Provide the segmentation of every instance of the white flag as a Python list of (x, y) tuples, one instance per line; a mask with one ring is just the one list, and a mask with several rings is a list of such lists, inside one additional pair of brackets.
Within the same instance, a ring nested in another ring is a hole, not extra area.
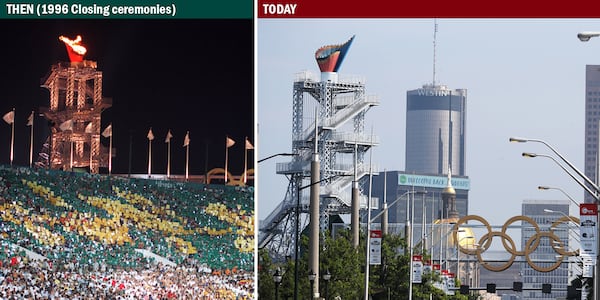
[(147, 133), (147, 137), (151, 142), (154, 138), (154, 136), (151, 128), (150, 127), (148, 134)]
[(59, 127), (61, 131), (73, 130), (73, 120), (71, 119), (66, 121), (61, 124), (60, 125)]
[(232, 139), (228, 137), (226, 137), (226, 148), (228, 148), (234, 145), (235, 143), (236, 142)]
[(87, 126), (86, 124), (85, 130), (85, 133), (91, 133), (89, 134), (93, 133), (93, 122), (89, 122)]
[(245, 148), (246, 150), (250, 150), (254, 149), (254, 147), (246, 137), (245, 144)]
[(109, 124), (104, 130), (102, 133), (102, 137), (103, 136), (107, 138), (111, 136), (112, 136), (112, 124)]
[(183, 147), (185, 147), (189, 145), (190, 141), (189, 134), (189, 130), (186, 134), (185, 139), (184, 137), (184, 142)]
[(34, 116), (34, 112), (33, 110), (28, 118), (27, 126), (32, 126), (33, 124)]
[(173, 137), (170, 130), (169, 130), (166, 136), (165, 143), (170, 143), (171, 138)]
[(3, 119), (6, 123), (11, 124), (14, 122), (14, 110), (11, 111), (7, 113), (3, 116)]

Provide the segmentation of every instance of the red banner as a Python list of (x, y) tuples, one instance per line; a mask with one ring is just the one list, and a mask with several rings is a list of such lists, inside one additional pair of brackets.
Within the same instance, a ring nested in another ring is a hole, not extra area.
[(382, 231), (380, 230), (371, 230), (371, 232), (370, 237), (373, 238), (382, 238)]
[(598, 214), (597, 207), (598, 206), (594, 203), (581, 203), (580, 206), (580, 216), (594, 216)]

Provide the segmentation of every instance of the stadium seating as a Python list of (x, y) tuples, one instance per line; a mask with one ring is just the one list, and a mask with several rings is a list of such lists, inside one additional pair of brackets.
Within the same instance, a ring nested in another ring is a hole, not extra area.
[(195, 264), (206, 266), (213, 270), (226, 270), (237, 269), (253, 271), (254, 234), (253, 187), (227, 186), (139, 179), (52, 170), (0, 166), (0, 232), (5, 241), (18, 245), (58, 262), (74, 261), (74, 268), (89, 268), (95, 265), (104, 265), (108, 268), (136, 268), (153, 262), (134, 250), (138, 248), (146, 249), (178, 264), (191, 261)]

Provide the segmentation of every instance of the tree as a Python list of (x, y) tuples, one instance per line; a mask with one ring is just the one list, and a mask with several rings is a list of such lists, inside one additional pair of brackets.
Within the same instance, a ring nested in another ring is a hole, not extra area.
[[(360, 254), (364, 253), (353, 248), (351, 242), (351, 234), (349, 230), (343, 230), (338, 232), (337, 236), (333, 238), (327, 233), (325, 237), (320, 256), (320, 264), (321, 276), (328, 269), (331, 274), (331, 278), (328, 283), (329, 291), (329, 295), (331, 299), (338, 296), (342, 299), (360, 299), (362, 294), (363, 286), (361, 267), (364, 263)], [(325, 296), (325, 282), (321, 279), (320, 283), (321, 295)]]
[[(334, 238), (327, 231), (322, 237), (320, 255), (320, 276), (324, 274), (326, 270), (330, 270), (331, 278), (328, 283), (329, 299), (337, 298), (362, 300), (364, 292), (366, 237), (364, 231), (358, 249), (352, 247), (350, 230), (339, 230)], [(382, 299), (407, 299), (409, 292), (409, 273), (411, 260), (408, 253), (404, 251), (406, 244), (404, 239), (396, 235), (387, 235), (383, 237), (382, 250), (383, 265), (370, 267), (369, 286), (370, 295), (376, 300), (380, 295)], [(279, 290), (280, 299), (294, 299), (294, 259), (278, 264), (274, 264), (266, 251), (262, 248), (259, 252), (258, 281), (259, 299), (274, 299), (274, 292), (275, 288), (272, 276), (277, 268), (281, 270), (283, 277)], [(464, 300), (471, 299), (475, 296), (457, 294), (453, 296), (446, 295), (443, 291), (435, 287), (432, 283), (441, 281), (439, 275), (433, 273), (423, 275), (423, 282), (419, 284), (413, 284), (413, 299), (428, 299), (441, 300)], [(308, 237), (302, 235), (298, 271), (298, 299), (310, 299), (310, 283), (308, 279), (308, 262)], [(321, 276), (319, 287), (321, 296), (325, 297), (325, 283)], [(428, 253), (420, 253), (427, 259)]]
[(267, 249), (260, 249), (258, 252), (259, 257), (258, 262), (258, 283), (257, 281), (258, 289), (258, 298), (263, 299), (270, 300), (275, 298), (274, 296), (275, 286), (272, 275), (274, 274), (275, 268), (269, 255)]

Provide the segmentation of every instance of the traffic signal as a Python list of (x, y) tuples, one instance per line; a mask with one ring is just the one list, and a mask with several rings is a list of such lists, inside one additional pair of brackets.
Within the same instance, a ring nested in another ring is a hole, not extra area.
[(551, 293), (551, 289), (552, 285), (547, 283), (543, 284), (542, 285), (542, 293), (547, 293), (547, 294)]
[(521, 282), (513, 282), (513, 291), (520, 292), (522, 292), (523, 288), (523, 283)]
[(470, 287), (468, 286), (470, 285), (461, 285), (460, 288), (460, 294), (466, 295), (469, 294)]
[(581, 299), (581, 288), (579, 288), (575, 285), (571, 285), (567, 287), (567, 298), (565, 299), (572, 300), (576, 300)]
[(486, 287), (486, 291), (489, 293), (495, 293), (496, 291), (496, 284), (492, 283), (487, 283)]

